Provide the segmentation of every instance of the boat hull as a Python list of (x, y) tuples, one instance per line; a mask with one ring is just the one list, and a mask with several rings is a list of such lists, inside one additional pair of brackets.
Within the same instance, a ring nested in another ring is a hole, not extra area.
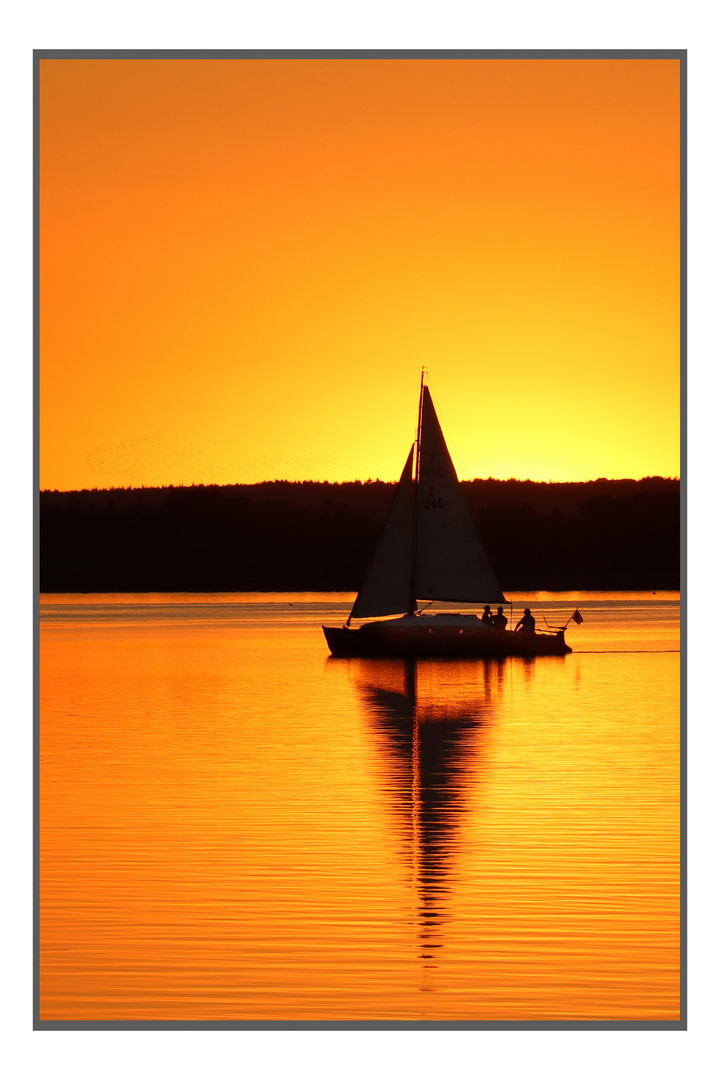
[(391, 621), (366, 624), (356, 628), (322, 626), (330, 652), (336, 657), (458, 657), (500, 658), (514, 656), (528, 658), (543, 656), (565, 656), (573, 651), (565, 642), (563, 631), (552, 633), (526, 633), (492, 629), (455, 626), (429, 626), (397, 627)]

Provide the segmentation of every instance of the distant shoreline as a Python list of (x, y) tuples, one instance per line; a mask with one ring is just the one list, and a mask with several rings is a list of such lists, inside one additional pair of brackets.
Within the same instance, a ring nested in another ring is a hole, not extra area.
[[(379, 485), (394, 487), (397, 482), (368, 478), (340, 481), (318, 480), (296, 480), (278, 479), (258, 481), (246, 484), (239, 482), (224, 484), (213, 483), (128, 485), (122, 486), (60, 489), (56, 488), (40, 488), (40, 496), (64, 496), (112, 494), (117, 493), (166, 492), (179, 490), (210, 489), (244, 489), (257, 491), (269, 488), (352, 488)], [(679, 484), (681, 478), (653, 475), (640, 478), (621, 477), (617, 478), (600, 477), (586, 480), (558, 481), (552, 480), (543, 481), (512, 477), (503, 479), (491, 477), (460, 480), (461, 485), (516, 485), (543, 488), (564, 488), (589, 487), (596, 485)]]
[[(271, 481), (253, 485), (110, 489), (40, 493), (40, 590), (45, 593), (182, 592), (356, 592), (387, 514), (396, 484), (379, 481), (332, 483)], [(498, 579), (507, 591), (678, 590), (680, 583), (680, 480), (654, 477), (640, 480), (605, 480), (559, 483), (490, 479), (461, 482), (463, 490)]]

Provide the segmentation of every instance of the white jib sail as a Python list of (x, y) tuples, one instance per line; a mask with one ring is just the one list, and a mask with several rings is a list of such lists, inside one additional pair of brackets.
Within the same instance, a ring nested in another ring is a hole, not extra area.
[(412, 590), (412, 520), (413, 486), (412, 468), (414, 451), (413, 446), (402, 473), (383, 535), (362, 587), (351, 612), (351, 618), (363, 618), (402, 613), (412, 609), (415, 605)]

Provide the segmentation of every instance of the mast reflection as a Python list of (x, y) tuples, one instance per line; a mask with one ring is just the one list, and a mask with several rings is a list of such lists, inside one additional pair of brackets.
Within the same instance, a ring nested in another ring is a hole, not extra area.
[(431, 660), (357, 660), (347, 662), (366, 716), (381, 751), (385, 787), (399, 823), (402, 849), (411, 872), (413, 904), (420, 955), (424, 961), (432, 960), (442, 943), (440, 929), (448, 913), (451, 872), (459, 857), (459, 830), (473, 789), (484, 768), (486, 737), (506, 676), (505, 661)]

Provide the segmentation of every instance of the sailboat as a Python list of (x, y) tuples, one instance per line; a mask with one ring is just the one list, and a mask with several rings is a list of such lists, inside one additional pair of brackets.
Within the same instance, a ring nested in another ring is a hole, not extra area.
[[(507, 603), (478, 535), (450, 457), (423, 371), (421, 381), (417, 439), (413, 442), (398, 485), (383, 534), (346, 623), (340, 627), (323, 626), (323, 632), (333, 657), (380, 656), (520, 657), (562, 656), (572, 651), (565, 641), (564, 628), (541, 632), (515, 632), (490, 625), (475, 614), (419, 610), (420, 604), (438, 601), (460, 604), (502, 605)], [(359, 625), (351, 627), (352, 620), (368, 620)]]

